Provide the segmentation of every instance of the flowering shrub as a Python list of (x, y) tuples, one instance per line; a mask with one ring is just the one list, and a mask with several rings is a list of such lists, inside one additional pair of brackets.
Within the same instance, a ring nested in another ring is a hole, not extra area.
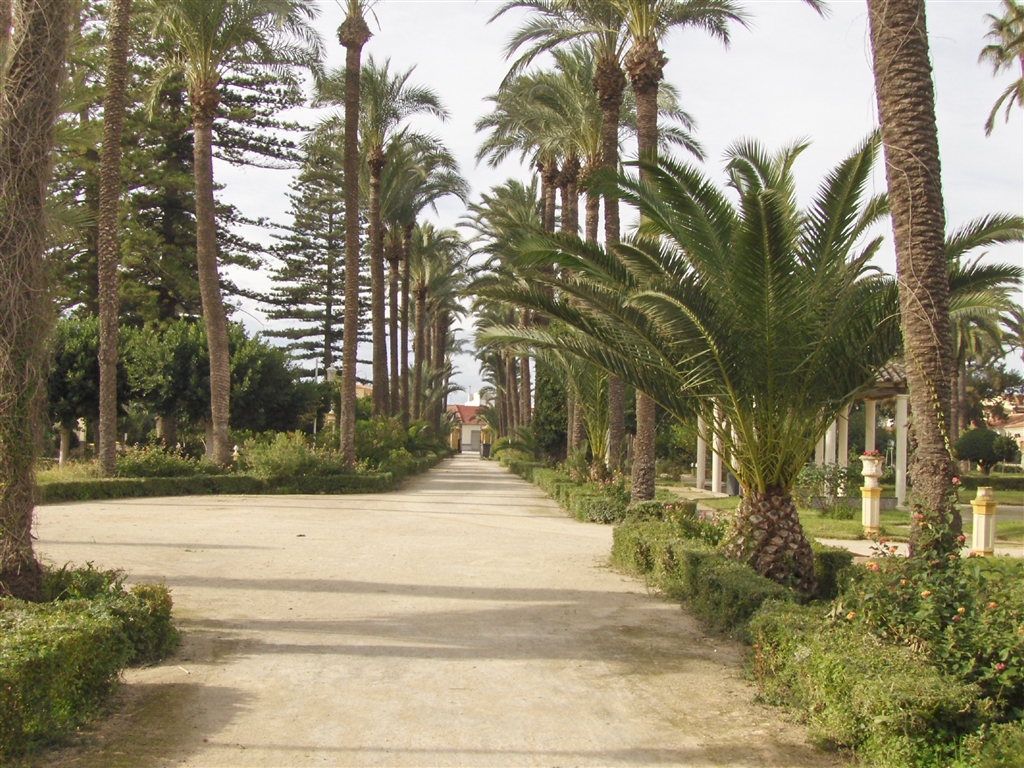
[(291, 478), (299, 476), (321, 476), (347, 473), (341, 453), (331, 450), (319, 450), (310, 445), (303, 435), (294, 433), (278, 433), (271, 441), (257, 440), (246, 442), (241, 451), (240, 468), (257, 477), (266, 479), (275, 478)]
[(962, 558), (958, 555), (894, 557), (887, 547), (876, 549), (876, 558), (864, 567), (852, 569), (849, 583), (840, 601), (834, 605), (833, 616), (844, 622), (860, 623), (879, 638), (917, 650), (946, 673), (978, 685), (982, 692), (978, 711), (995, 722), (1020, 719), (1024, 705), (1024, 562), (998, 558)]

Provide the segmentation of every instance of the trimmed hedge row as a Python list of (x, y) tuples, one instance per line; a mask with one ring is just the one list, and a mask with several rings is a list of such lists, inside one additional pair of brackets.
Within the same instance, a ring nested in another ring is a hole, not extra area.
[(117, 685), (120, 672), (127, 665), (160, 659), (176, 647), (178, 636), (171, 623), (171, 597), (163, 585), (139, 585), (126, 592), (119, 584), (93, 599), (59, 599), (50, 603), (31, 604), (11, 599), (0, 599), (0, 757), (15, 756), (67, 734), (97, 709)]
[(264, 479), (242, 474), (214, 475), (199, 475), (184, 477), (106, 478), (41, 484), (37, 490), (37, 503), (44, 504), (77, 501), (170, 496), (226, 494), (243, 495), (278, 494), (330, 494), (379, 493), (393, 490), (401, 480), (431, 468), (448, 456), (443, 454), (417, 458), (400, 471), (353, 475), (300, 476)]
[(789, 603), (770, 603), (763, 606), (747, 627), (753, 650), (748, 665), (767, 703), (794, 707), (808, 726), (813, 739), (823, 747), (853, 749), (862, 763), (877, 768), (900, 768), (932, 761), (948, 765), (954, 757), (951, 746), (977, 726), (974, 705), (979, 694), (977, 686), (943, 674), (907, 647), (881, 643), (851, 625), (826, 620), (823, 605), (800, 606)]
[(975, 490), (979, 487), (990, 487), (994, 490), (1019, 491), (1024, 492), (1024, 475), (1016, 476), (993, 476), (964, 476), (960, 477), (961, 485), (961, 489), (966, 490)]

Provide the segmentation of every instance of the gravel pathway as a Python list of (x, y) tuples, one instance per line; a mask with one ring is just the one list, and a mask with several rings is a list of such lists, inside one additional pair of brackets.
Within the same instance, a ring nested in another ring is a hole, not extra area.
[(43, 757), (38, 766), (128, 767), (184, 765), (214, 767), (275, 766), (830, 766), (840, 762), (813, 749), (781, 712), (753, 703), (754, 689), (742, 679), (740, 646), (705, 634), (678, 606), (649, 594), (644, 585), (607, 568), (612, 528), (569, 520), (543, 493), (492, 463), (468, 456), (452, 459), (395, 493), (381, 495), (280, 497), (199, 497), (53, 505), (37, 509), (38, 551), (45, 560), (124, 568), (132, 581), (163, 581), (171, 587), (184, 642), (178, 654), (158, 666), (129, 672), (113, 713), (72, 746)]

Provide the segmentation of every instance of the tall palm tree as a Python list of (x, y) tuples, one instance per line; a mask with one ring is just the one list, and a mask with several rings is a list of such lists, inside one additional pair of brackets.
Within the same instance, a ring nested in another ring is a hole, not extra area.
[[(491, 340), (534, 344), (576, 354), (620, 376), (685, 422), (701, 415), (737, 463), (737, 476), (745, 491), (726, 551), (766, 576), (810, 593), (814, 588), (813, 562), (791, 496), (794, 479), (835, 417), (898, 349), (897, 296), (892, 279), (872, 273), (868, 263), (879, 247), (877, 238), (858, 251), (859, 239), (888, 211), (884, 199), (865, 196), (878, 143), (870, 140), (828, 175), (809, 208), (797, 206), (792, 165), (803, 144), (770, 154), (752, 142), (732, 147), (728, 169), (729, 191), (720, 190), (700, 172), (671, 161), (645, 166), (645, 181), (622, 175), (614, 190), (643, 215), (638, 237), (609, 250), (558, 235), (534, 246), (527, 258), (534, 263), (556, 263), (566, 275), (546, 277), (539, 270), (520, 286), (493, 286), (482, 294), (544, 311), (578, 331), (562, 337), (536, 330), (526, 335), (511, 329), (492, 333)], [(557, 290), (552, 298), (536, 284), (544, 280)], [(725, 421), (712, 417), (716, 404)]]
[[(373, 414), (386, 416), (390, 410), (390, 402), (385, 317), (384, 240), (385, 219), (381, 213), (381, 180), (388, 158), (389, 146), (395, 142), (428, 143), (428, 138), (419, 134), (412, 136), (406, 124), (410, 118), (420, 114), (430, 114), (444, 121), (449, 115), (434, 90), (409, 83), (414, 68), (397, 72), (391, 72), (389, 59), (378, 65), (371, 56), (361, 69), (360, 93), (359, 141), (367, 182), (371, 291), (371, 305), (373, 392)], [(321, 103), (337, 102), (342, 98), (345, 69), (332, 73), (318, 88)]]
[[(436, 207), (437, 200), (452, 194), (465, 202), (469, 192), (468, 184), (460, 174), (454, 157), (437, 139), (406, 133), (401, 141), (391, 142), (382, 180), (382, 217), (387, 223), (390, 253), (396, 254), (401, 273), (399, 277), (400, 311), (394, 312), (394, 291), (392, 287), (392, 340), (392, 370), (399, 371), (394, 388), (398, 394), (396, 411), (407, 426), (410, 412), (409, 405), (410, 372), (408, 359), (409, 339), (410, 260), (409, 253), (413, 229), (421, 212), (428, 207)], [(397, 320), (397, 333), (393, 328)]]
[(99, 463), (103, 475), (112, 476), (115, 470), (117, 421), (117, 380), (118, 290), (117, 281), (118, 227), (117, 216), (121, 190), (120, 162), (122, 125), (125, 111), (125, 94), (128, 70), (128, 52), (131, 29), (131, 0), (112, 0), (108, 10), (108, 49), (103, 116), (103, 132), (100, 173), (98, 239), (99, 357), (100, 390), (99, 395)]
[[(952, 333), (949, 316), (948, 261), (945, 250), (945, 222), (932, 76), (923, 0), (867, 0), (875, 85), (895, 243), (907, 380), (917, 443), (909, 472), (913, 487), (911, 508), (941, 530), (947, 521), (958, 519), (952, 483), (956, 470), (949, 441), (951, 412), (950, 383), (954, 367)], [(935, 548), (951, 551), (956, 546), (954, 534), (934, 539)], [(918, 537), (923, 528), (912, 526), (911, 549), (920, 549)]]
[[(672, 29), (698, 27), (727, 44), (729, 40), (728, 23), (744, 21), (737, 6), (729, 0), (618, 0), (631, 44), (623, 62), (636, 100), (638, 155), (652, 162), (656, 160), (658, 141), (657, 109), (659, 88), (667, 59), (659, 45)], [(653, 400), (638, 389), (636, 396), (636, 419), (637, 423), (632, 470), (632, 501), (642, 501), (654, 498), (656, 408)], [(645, 172), (641, 166), (641, 179)]]
[[(623, 14), (614, 0), (510, 0), (493, 15), (492, 21), (513, 9), (526, 9), (531, 13), (526, 22), (512, 38), (506, 48), (507, 57), (511, 58), (521, 49), (526, 49), (513, 64), (506, 80), (520, 72), (542, 53), (582, 40), (592, 48), (595, 64), (594, 89), (597, 94), (602, 116), (601, 130), (602, 166), (614, 171), (618, 168), (619, 130), (626, 79), (622, 64), (626, 49)], [(621, 381), (614, 375), (609, 377), (609, 453), (613, 469), (620, 469), (624, 454), (624, 393)], [(619, 240), (620, 228), (618, 201), (611, 195), (604, 198), (605, 245), (612, 248)]]
[(338, 33), (339, 41), (346, 49), (344, 96), (345, 121), (344, 130), (345, 228), (346, 245), (345, 256), (345, 312), (343, 326), (340, 427), (339, 432), (340, 447), (345, 463), (351, 466), (355, 464), (355, 442), (356, 372), (358, 340), (359, 258), (359, 176), (358, 117), (360, 113), (360, 80), (362, 48), (371, 35), (363, 14), (369, 0), (346, 0), (346, 20), (340, 25)]
[(985, 124), (986, 135), (990, 135), (994, 128), (995, 120), (1000, 109), (1005, 104), (1005, 119), (1009, 120), (1011, 110), (1014, 104), (1024, 109), (1024, 6), (1014, 0), (1002, 0), (1005, 11), (1002, 17), (991, 14), (985, 14), (990, 23), (990, 31), (985, 36), (994, 41), (982, 49), (979, 60), (990, 60), (994, 73), (1016, 66), (1020, 69), (1020, 77), (1012, 82), (1004, 91), (996, 101)]
[(171, 42), (174, 53), (164, 61), (156, 77), (155, 94), (161, 84), (177, 72), (184, 75), (193, 123), (198, 276), (209, 349), (212, 435), (211, 459), (222, 466), (231, 462), (231, 447), (228, 439), (230, 380), (227, 322), (218, 273), (212, 152), (214, 123), (220, 103), (220, 87), (225, 74), (240, 66), (263, 66), (279, 69), (297, 65), (318, 69), (321, 56), (321, 42), (309, 23), (316, 15), (315, 7), (307, 0), (152, 0), (153, 35)]
[(1001, 345), (1003, 335), (1000, 323), (1015, 306), (1013, 291), (1019, 288), (1024, 269), (1015, 265), (982, 263), (983, 254), (968, 262), (965, 257), (973, 251), (991, 245), (1024, 241), (1024, 219), (1018, 216), (994, 215), (972, 221), (946, 238), (946, 252), (949, 266), (950, 314), (954, 337), (954, 370), (951, 385), (952, 413), (950, 424), (950, 441), (954, 443), (966, 425), (963, 406), (966, 395), (966, 365), (969, 358), (977, 359), (977, 352)]
[(65, 0), (23, 0), (18, 11), (18, 34), (5, 40), (0, 125), (0, 209), (4, 212), (0, 219), (0, 478), (0, 595), (29, 600), (41, 599), (42, 572), (32, 549), (32, 524), (35, 489), (34, 475), (35, 449), (40, 434), (42, 385), (46, 363), (46, 339), (50, 324), (44, 254), (45, 238), (45, 195), (50, 175), (50, 156), (70, 21), (70, 3)]
[(455, 301), (465, 284), (468, 262), (467, 248), (458, 233), (450, 229), (439, 230), (425, 222), (415, 227), (412, 233), (410, 254), (412, 290), (415, 310), (414, 363), (411, 405), (413, 419), (427, 419), (436, 422), (440, 415), (426, 413), (424, 398), (424, 383), (433, 375), (443, 375), (445, 352), (452, 313), (457, 310)]

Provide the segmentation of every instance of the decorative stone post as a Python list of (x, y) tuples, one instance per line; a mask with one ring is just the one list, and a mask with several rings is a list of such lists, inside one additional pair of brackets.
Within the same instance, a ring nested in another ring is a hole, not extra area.
[(997, 504), (992, 495), (992, 487), (978, 487), (976, 498), (971, 501), (973, 513), (972, 554), (983, 556), (994, 556), (995, 515)]
[(697, 450), (695, 473), (696, 475), (696, 488), (702, 491), (705, 489), (706, 479), (706, 455), (707, 451), (706, 432), (706, 426), (703, 417), (698, 417)]
[(861, 456), (863, 467), (862, 472), (865, 484), (862, 488), (862, 523), (865, 537), (878, 537), (880, 533), (880, 501), (882, 490), (879, 483), (882, 473), (883, 457), (876, 452), (874, 453), (866, 453)]

